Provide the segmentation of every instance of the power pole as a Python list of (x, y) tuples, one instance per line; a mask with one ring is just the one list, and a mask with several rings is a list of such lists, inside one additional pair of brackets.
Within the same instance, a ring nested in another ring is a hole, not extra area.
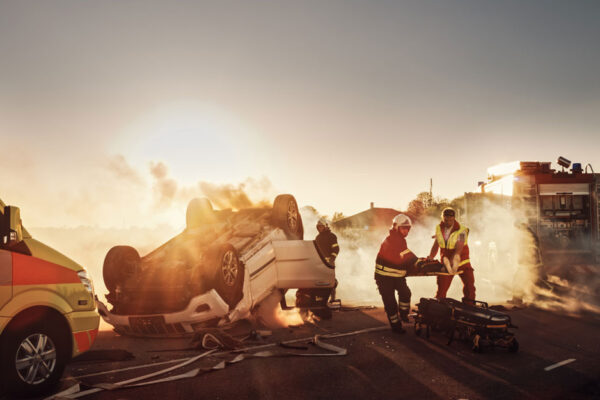
[(430, 189), (429, 193), (430, 197), (429, 198), (429, 203), (431, 203), (427, 206), (429, 206), (433, 205), (433, 201), (432, 188), (432, 178), (430, 178)]

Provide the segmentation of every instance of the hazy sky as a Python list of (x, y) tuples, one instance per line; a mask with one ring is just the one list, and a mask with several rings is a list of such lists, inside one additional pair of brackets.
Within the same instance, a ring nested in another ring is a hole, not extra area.
[[(432, 177), (434, 194), (451, 198), (473, 189), (491, 164), (515, 160), (555, 161), (559, 155), (600, 169), (600, 1), (449, 0), (371, 1), (110, 1), (0, 1), (0, 198), (23, 208), (23, 218), (31, 225), (139, 225), (171, 221), (166, 209), (176, 209), (179, 218), (189, 197), (198, 194), (198, 182), (247, 188), (268, 197), (278, 193), (293, 193), (302, 205), (312, 205), (325, 215), (339, 210), (349, 215), (367, 208), (372, 200), (377, 206), (403, 208), (418, 192), (427, 190)], [(172, 197), (161, 197), (166, 188)]]

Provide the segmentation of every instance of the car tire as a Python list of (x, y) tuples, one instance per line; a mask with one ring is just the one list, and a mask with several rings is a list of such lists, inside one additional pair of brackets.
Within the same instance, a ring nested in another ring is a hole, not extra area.
[(295, 200), (294, 196), (287, 194), (277, 195), (274, 201), (272, 215), (272, 224), (277, 227), (283, 230), (288, 238), (302, 240), (304, 231), (301, 217), (296, 200)]
[(109, 251), (105, 257), (103, 265), (103, 277), (105, 285), (109, 292), (114, 292), (117, 286), (118, 285), (123, 283), (132, 276), (136, 275), (139, 271), (141, 259), (136, 249), (130, 246), (114, 246)]
[(241, 300), (243, 295), (244, 267), (234, 247), (230, 243), (224, 244), (212, 247), (207, 253), (206, 265), (213, 273), (212, 286), (226, 303), (232, 308)]
[(7, 332), (3, 341), (0, 345), (0, 368), (7, 392), (18, 397), (30, 397), (43, 395), (56, 387), (63, 373), (70, 356), (70, 349), (68, 337), (69, 332), (63, 332), (59, 325), (38, 321), (23, 327), (19, 331)]
[(211, 202), (206, 198), (195, 198), (190, 201), (186, 210), (186, 225), (187, 229), (193, 229), (198, 228), (204, 225), (214, 222), (214, 211)]

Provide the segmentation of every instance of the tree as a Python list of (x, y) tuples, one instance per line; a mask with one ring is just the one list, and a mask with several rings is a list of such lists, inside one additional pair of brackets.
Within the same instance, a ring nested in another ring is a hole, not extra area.
[(346, 218), (342, 212), (334, 212), (333, 216), (332, 217), (332, 222), (336, 222), (345, 218)]

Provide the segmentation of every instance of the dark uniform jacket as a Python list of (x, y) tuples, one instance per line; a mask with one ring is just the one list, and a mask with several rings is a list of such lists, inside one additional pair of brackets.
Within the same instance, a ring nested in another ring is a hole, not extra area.
[(332, 233), (329, 229), (327, 229), (319, 233), (315, 239), (316, 244), (321, 254), (325, 259), (331, 266), (335, 266), (335, 260), (339, 252), (339, 247), (336, 235)]

